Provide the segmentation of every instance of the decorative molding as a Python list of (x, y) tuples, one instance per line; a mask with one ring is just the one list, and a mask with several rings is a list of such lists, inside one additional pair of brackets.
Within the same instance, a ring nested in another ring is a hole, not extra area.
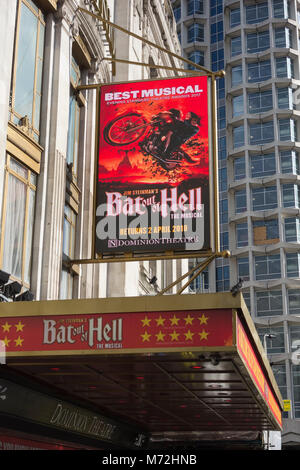
[(25, 120), (22, 121), (24, 125), (19, 127), (15, 125), (10, 122), (8, 123), (7, 138), (7, 151), (24, 163), (37, 173), (39, 173), (40, 169), (40, 165), (43, 148), (36, 142), (30, 137), (26, 131), (28, 128), (25, 118), (22, 118)]

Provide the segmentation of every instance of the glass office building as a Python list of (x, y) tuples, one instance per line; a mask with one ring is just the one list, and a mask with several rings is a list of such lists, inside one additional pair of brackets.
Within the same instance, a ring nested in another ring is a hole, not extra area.
[(218, 142), (220, 239), (221, 249), (230, 249), (231, 259), (220, 259), (190, 288), (196, 291), (227, 291), (242, 278), (243, 282), (242, 291), (262, 342), (266, 345), (269, 358), (283, 398), (291, 401), (291, 410), (284, 413), (283, 447), (300, 446), (300, 356), (296, 356), (300, 345), (300, 217), (299, 128), (300, 122), (299, 57), (300, 51), (299, 32), (300, 3), (295, 0), (242, 1), (230, 0), (172, 0), (183, 56), (214, 71), (222, 69), (226, 71), (225, 79), (218, 79)]

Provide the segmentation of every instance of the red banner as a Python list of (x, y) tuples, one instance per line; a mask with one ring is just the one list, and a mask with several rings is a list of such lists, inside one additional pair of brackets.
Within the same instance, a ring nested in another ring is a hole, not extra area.
[(199, 347), (217, 347), (232, 346), (232, 309), (227, 309), (205, 311), (199, 310), (162, 312), (99, 314), (70, 315), (27, 317), (8, 317), (0, 320), (0, 337), (4, 342), (7, 354), (12, 353), (25, 353), (31, 351), (43, 352), (58, 351), (103, 351), (108, 352), (114, 350), (128, 350)]
[(282, 418), (280, 409), (275, 399), (267, 382), (264, 374), (260, 366), (254, 351), (251, 345), (243, 327), (238, 318), (237, 320), (237, 347), (239, 352), (244, 360), (250, 374), (257, 386), (260, 392), (266, 401), (279, 425), (282, 426)]

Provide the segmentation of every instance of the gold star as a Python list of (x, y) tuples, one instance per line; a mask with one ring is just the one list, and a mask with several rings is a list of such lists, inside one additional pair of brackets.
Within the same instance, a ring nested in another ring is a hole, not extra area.
[(3, 332), (9, 332), (10, 329), (12, 325), (10, 325), (6, 322), (3, 326), (2, 324)]
[(143, 324), (143, 327), (148, 326), (150, 326), (151, 319), (147, 318), (147, 316), (142, 320), (141, 320)]
[(170, 317), (170, 321), (172, 326), (177, 325), (178, 325), (178, 323), (180, 319), (178, 318), (174, 315), (171, 319)]
[(146, 330), (145, 333), (141, 335), (141, 336), (143, 340), (143, 342), (147, 341), (149, 342), (151, 335), (152, 334), (148, 334)]
[(159, 333), (155, 335), (157, 337), (157, 341), (164, 341), (164, 338), (165, 334), (164, 334), (160, 331)]
[(23, 324), (19, 321), (19, 323), (15, 325), (17, 333), (19, 331), (23, 331), (23, 329), (25, 325)]
[(200, 340), (204, 340), (203, 339), (207, 340), (207, 335), (208, 337), (209, 332), (206, 332), (205, 330), (201, 330), (203, 331), (199, 333), (200, 337)]
[(22, 344), (24, 340), (25, 339), (21, 339), (20, 336), (15, 340), (14, 340), (16, 344), (16, 346), (22, 346)]
[(210, 317), (206, 317), (203, 313), (202, 316), (197, 318), (200, 320), (200, 324), (207, 324), (207, 322), (209, 318)]
[(179, 333), (176, 332), (176, 331), (172, 331), (174, 332), (170, 334), (172, 342), (173, 341), (178, 341)]
[(157, 326), (163, 325), (161, 326), (164, 326), (165, 319), (161, 317), (161, 314), (160, 316), (157, 320), (156, 318)]
[(194, 333), (192, 333), (189, 329), (188, 332), (184, 333), (186, 338), (186, 340), (193, 340), (193, 337)]
[(194, 318), (192, 317), (190, 317), (189, 313), (188, 316), (185, 318), (184, 319), (186, 323), (186, 325), (188, 324), (192, 325), (192, 322)]
[(3, 341), (5, 346), (8, 347), (9, 347), (9, 343), (11, 340), (6, 337), (5, 337)]

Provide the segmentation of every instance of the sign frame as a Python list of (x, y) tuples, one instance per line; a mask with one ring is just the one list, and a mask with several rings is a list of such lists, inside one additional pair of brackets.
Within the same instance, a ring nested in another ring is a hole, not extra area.
[[(126, 262), (131, 261), (137, 261), (197, 258), (205, 259), (219, 256), (228, 257), (230, 252), (220, 252), (219, 225), (218, 171), (217, 122), (216, 97), (216, 77), (221, 76), (219, 72), (211, 73), (195, 72), (181, 77), (161, 77), (156, 79), (114, 82), (82, 86), (79, 88), (90, 89), (96, 89), (96, 106), (95, 137), (94, 176), (93, 199), (92, 233), (91, 254), (91, 258), (85, 259), (74, 259), (69, 261), (70, 265), (74, 265), (94, 263)], [(96, 199), (97, 173), (99, 153), (100, 100), (100, 91), (103, 86), (146, 82), (165, 81), (190, 77), (200, 77), (205, 75), (207, 79), (208, 123), (208, 138), (209, 170), (209, 186), (208, 190), (209, 194), (210, 231), (210, 246), (208, 250), (188, 250), (184, 251), (164, 250), (154, 252), (125, 252), (116, 254), (112, 253), (96, 254), (95, 246), (96, 234)]]

